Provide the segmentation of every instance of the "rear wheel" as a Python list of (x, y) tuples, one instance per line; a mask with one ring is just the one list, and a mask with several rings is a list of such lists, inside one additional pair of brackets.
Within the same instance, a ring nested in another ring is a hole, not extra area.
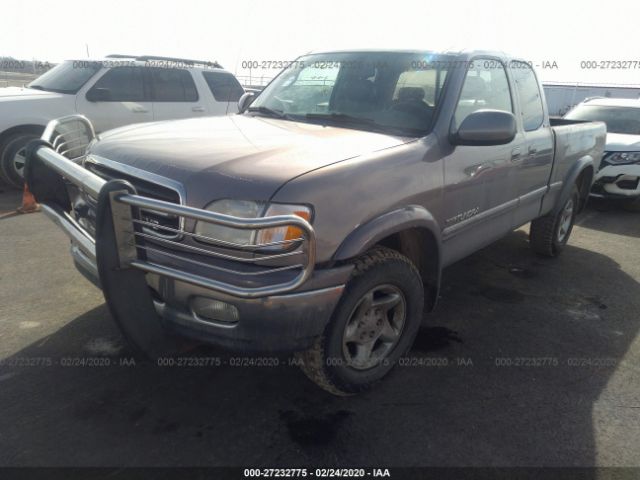
[(552, 257), (557, 256), (562, 250), (568, 241), (574, 225), (576, 215), (579, 208), (580, 197), (578, 188), (574, 186), (568, 198), (558, 212), (554, 214), (550, 214), (532, 221), (530, 229), (530, 245), (535, 252), (541, 255)]
[(16, 188), (22, 188), (24, 184), (24, 169), (26, 157), (25, 154), (26, 146), (30, 141), (40, 137), (36, 133), (25, 133), (13, 134), (5, 144), (4, 150), (0, 159), (0, 168), (2, 172), (3, 179)]
[(406, 257), (391, 249), (378, 248), (357, 259), (353, 276), (346, 286), (344, 294), (323, 334), (308, 351), (298, 354), (303, 371), (312, 380), (327, 391), (337, 395), (355, 394), (366, 390), (389, 373), (395, 363), (412, 345), (421, 322), (424, 299), (423, 285), (417, 269)]

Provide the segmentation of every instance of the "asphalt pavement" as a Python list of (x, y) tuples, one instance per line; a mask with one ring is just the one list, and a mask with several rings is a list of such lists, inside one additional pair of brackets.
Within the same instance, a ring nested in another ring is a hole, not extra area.
[(43, 214), (11, 215), (21, 195), (6, 189), (0, 193), (0, 466), (311, 466), (640, 466), (640, 215), (609, 204), (591, 205), (581, 217), (561, 258), (539, 258), (529, 251), (526, 227), (445, 270), (438, 311), (426, 317), (411, 355), (376, 389), (361, 396), (337, 398), (315, 387), (285, 356), (277, 359), (278, 366), (233, 366), (239, 356), (204, 346), (191, 355), (223, 360), (223, 366), (169, 367), (135, 360), (109, 315), (101, 293), (73, 268), (66, 238)]

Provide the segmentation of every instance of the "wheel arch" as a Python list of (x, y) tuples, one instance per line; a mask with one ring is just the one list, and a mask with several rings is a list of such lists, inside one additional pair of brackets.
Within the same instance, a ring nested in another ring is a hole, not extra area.
[(431, 311), (436, 305), (439, 291), (441, 275), (441, 254), (442, 246), (439, 226), (430, 212), (419, 206), (410, 206), (383, 214), (361, 225), (344, 240), (334, 255), (333, 261), (347, 261), (361, 255), (375, 246), (383, 246), (395, 250), (409, 258), (414, 264), (420, 273), (425, 287), (425, 307)]
[[(40, 134), (46, 129), (45, 125), (35, 124), (28, 123), (30, 124), (23, 124), (12, 127), (5, 130), (0, 134), (0, 150), (4, 149), (4, 144), (7, 139), (11, 136), (16, 133), (31, 133)], [(2, 152), (0, 151), (0, 155)]]
[(592, 184), (595, 174), (594, 161), (590, 155), (586, 155), (577, 160), (573, 167), (569, 171), (566, 176), (559, 196), (553, 209), (554, 214), (560, 210), (570, 196), (573, 189), (574, 185), (578, 187), (580, 194), (580, 201), (579, 210), (583, 209), (586, 203)]
[(595, 176), (595, 172), (593, 164), (592, 165), (588, 165), (580, 171), (576, 180), (576, 184), (579, 190), (580, 200), (579, 211), (581, 211), (586, 205), (593, 182)]

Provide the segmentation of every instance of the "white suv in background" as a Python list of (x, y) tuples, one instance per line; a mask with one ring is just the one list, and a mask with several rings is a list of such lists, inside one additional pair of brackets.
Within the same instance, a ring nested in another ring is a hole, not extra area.
[(3, 179), (14, 186), (21, 187), (25, 145), (31, 140), (39, 137), (49, 120), (76, 113), (83, 114), (91, 120), (97, 133), (129, 124), (190, 117), (224, 115), (237, 112), (237, 102), (244, 90), (234, 75), (224, 69), (216, 62), (207, 62), (176, 58), (148, 56), (111, 55), (101, 60), (71, 60), (63, 62), (39, 77), (23, 88), (16, 87), (0, 88), (0, 169)]
[(566, 114), (564, 118), (578, 120), (602, 121), (606, 123), (607, 129), (607, 135), (605, 151), (599, 170), (596, 175), (591, 195), (596, 197), (619, 198), (634, 200), (640, 198), (640, 99), (590, 98), (579, 104)]

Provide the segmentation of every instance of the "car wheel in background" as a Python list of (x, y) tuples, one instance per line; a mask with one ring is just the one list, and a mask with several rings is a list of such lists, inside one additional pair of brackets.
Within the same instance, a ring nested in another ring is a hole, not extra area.
[(31, 140), (39, 138), (39, 135), (34, 133), (17, 133), (9, 138), (5, 144), (4, 150), (0, 159), (0, 168), (2, 172), (2, 176), (5, 181), (16, 188), (22, 188), (24, 183), (23, 175), (25, 160), (25, 147)]

